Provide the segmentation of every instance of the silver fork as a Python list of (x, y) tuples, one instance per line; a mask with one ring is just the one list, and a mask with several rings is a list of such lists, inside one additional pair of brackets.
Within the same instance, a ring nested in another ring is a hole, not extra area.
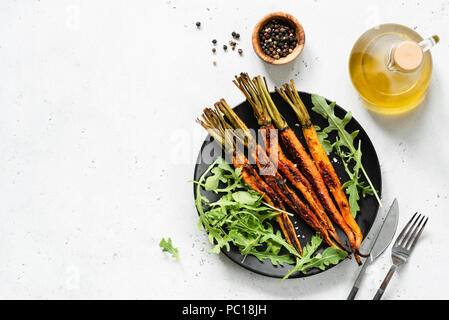
[(394, 244), (392, 250), (392, 261), (393, 263), (390, 269), (381, 285), (373, 299), (374, 300), (380, 300), (388, 284), (394, 273), (402, 264), (406, 263), (412, 251), (424, 228), (428, 220), (428, 218), (416, 212), (407, 224), (399, 235)]

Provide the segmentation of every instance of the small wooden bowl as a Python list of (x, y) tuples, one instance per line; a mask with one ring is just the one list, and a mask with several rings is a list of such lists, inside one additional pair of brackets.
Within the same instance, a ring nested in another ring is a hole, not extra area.
[[(259, 57), (264, 61), (271, 64), (277, 65), (281, 65), (286, 64), (292, 61), (298, 57), (302, 51), (304, 47), (305, 39), (305, 35), (303, 27), (297, 19), (291, 15), (286, 13), (280, 12), (275, 12), (266, 15), (258, 22), (254, 28), (252, 35), (252, 43), (254, 50)], [(260, 45), (259, 34), (260, 30), (265, 26), (268, 21), (273, 19), (282, 20), (289, 23), (295, 30), (296, 37), (298, 41), (296, 47), (291, 53), (286, 56), (279, 59), (275, 59), (265, 54), (262, 49)]]

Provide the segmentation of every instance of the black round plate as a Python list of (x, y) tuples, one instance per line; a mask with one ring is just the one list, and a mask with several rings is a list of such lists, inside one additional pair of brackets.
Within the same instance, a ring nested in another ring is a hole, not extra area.
[[(373, 145), (363, 128), (353, 117), (346, 127), (347, 132), (360, 131), (355, 141), (356, 146), (361, 139), (362, 159), (363, 165), (380, 197), (381, 193), (381, 171), (377, 155)], [(261, 262), (253, 256), (248, 256), (244, 259), (236, 247), (232, 247), (229, 252), (223, 249), (222, 253), (238, 264), (247, 269), (262, 275), (278, 278), (282, 278), (293, 266), (287, 265), (281, 267), (275, 266), (268, 260)], [(220, 147), (209, 135), (202, 145), (194, 171), (194, 180), (197, 181), (215, 159), (222, 155)], [(374, 196), (367, 196), (359, 200), (360, 211), (358, 212), (356, 220), (364, 236), (367, 235), (376, 217), (379, 205)], [(297, 124), (298, 120), (290, 106), (276, 93), (271, 93), (272, 98), (280, 112), (303, 144), (307, 148), (301, 129)], [(233, 109), (249, 128), (257, 130), (258, 125), (249, 102), (245, 101)], [(297, 215), (291, 217), (292, 221), (297, 228), (297, 232), (302, 246), (309, 242), (315, 231), (303, 222)], [(311, 93), (299, 92), (301, 98), (308, 110), (313, 124), (323, 128), (328, 126), (328, 121), (320, 115), (312, 111)], [(329, 157), (339, 177), (344, 182), (349, 179), (339, 157), (331, 153)], [(296, 278), (314, 275), (324, 271), (318, 269), (310, 269), (306, 274), (298, 273), (292, 274), (289, 278)], [(201, 191), (211, 202), (217, 201), (221, 196), (213, 193)], [(335, 104), (335, 114), (341, 118), (346, 114), (346, 110)], [(348, 244), (346, 236), (340, 228), (336, 227), (341, 239)], [(330, 134), (330, 140), (335, 142), (335, 135)], [(194, 196), (196, 196), (196, 190), (194, 186)], [(365, 177), (360, 175), (363, 182)], [(319, 251), (324, 250), (324, 245)]]

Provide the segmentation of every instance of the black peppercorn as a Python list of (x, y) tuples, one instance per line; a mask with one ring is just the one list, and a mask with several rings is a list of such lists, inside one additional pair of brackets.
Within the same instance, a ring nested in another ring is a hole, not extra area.
[(201, 22), (197, 21), (199, 22), (196, 22), (196, 26), (199, 27), (201, 26)]
[(218, 42), (217, 41), (216, 39), (213, 39), (212, 42), (214, 45)]
[(226, 50), (227, 50), (227, 46), (225, 45), (223, 45), (223, 49)]
[(286, 56), (293, 51), (297, 44), (297, 41), (294, 29), (290, 26), (288, 22), (275, 19), (267, 22), (261, 29), (259, 33), (259, 41), (262, 51), (269, 56), (275, 59), (279, 59)]

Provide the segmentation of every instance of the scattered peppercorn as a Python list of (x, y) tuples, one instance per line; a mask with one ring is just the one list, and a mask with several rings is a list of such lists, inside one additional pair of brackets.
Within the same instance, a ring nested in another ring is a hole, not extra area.
[(196, 26), (199, 28), (201, 26), (201, 22), (197, 21), (199, 22), (196, 22)]
[(234, 31), (232, 33), (232, 37), (235, 39), (239, 39), (240, 38), (240, 34)]
[(217, 64), (216, 61), (213, 61), (213, 65), (215, 66)]
[[(235, 51), (236, 47), (238, 44), (234, 40), (230, 40), (228, 43), (232, 50)], [(233, 30), (232, 35), (235, 38), (233, 39), (238, 39), (240, 38), (240, 34), (234, 31)], [(217, 40), (213, 38), (212, 42), (213, 46), (217, 44)], [(228, 50), (228, 45), (223, 45), (223, 50), (226, 51)], [(242, 55), (243, 51), (242, 49), (239, 49), (237, 50), (240, 55)], [(216, 53), (216, 49), (214, 48), (212, 48), (212, 52), (215, 53)], [(197, 22), (197, 26), (199, 26), (199, 22)], [(214, 66), (216, 64), (215, 60), (214, 62)]]
[(296, 36), (295, 29), (287, 22), (276, 19), (272, 19), (259, 31), (259, 42), (263, 52), (269, 56), (275, 59), (279, 59), (286, 56), (292, 52), (296, 46), (298, 42)]

